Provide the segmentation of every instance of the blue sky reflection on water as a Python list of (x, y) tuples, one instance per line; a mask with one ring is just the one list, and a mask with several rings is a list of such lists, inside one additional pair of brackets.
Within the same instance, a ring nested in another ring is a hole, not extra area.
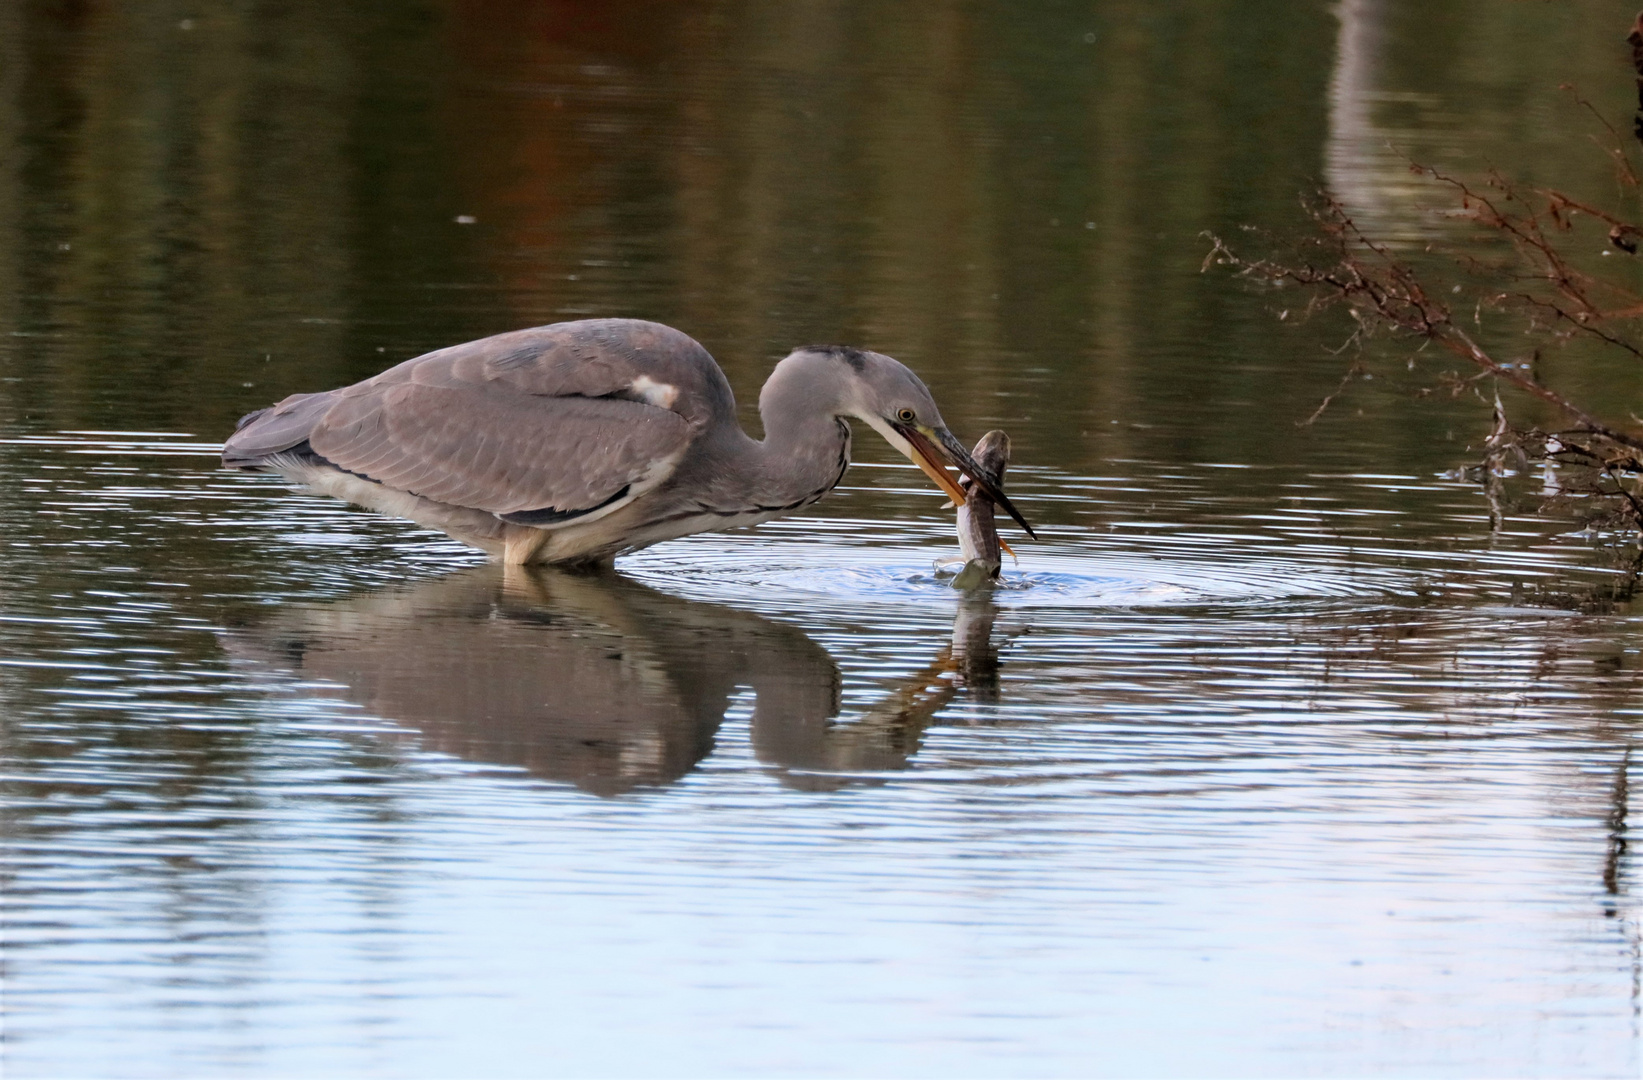
[[(428, 4), (171, 10), (25, 3), (0, 11), (0, 847), (7, 1076), (892, 1075), (1638, 1075), (1640, 952), (1630, 825), (1643, 637), (1613, 539), (1528, 512), (1550, 476), (1510, 477), (1493, 500), (1454, 473), (1488, 424), (1482, 407), (1418, 402), (1390, 379), (1356, 386), (1314, 427), (1296, 427), (1341, 378), (1338, 324), (1292, 328), (1240, 282), (1200, 271), (1204, 230), (1295, 229), (1297, 193), (1320, 178), (1402, 245), (1449, 229), (1385, 149), (1389, 139), (1449, 168), (1502, 164), (1541, 182), (1586, 188), (1609, 175), (1555, 90), (1568, 79), (1623, 114), (1636, 94), (1617, 42), (1632, 13), (1604, 4), (1194, 2), (1189, 5)], [(241, 411), (479, 334), (584, 314), (661, 317), (700, 337), (723, 362), (747, 414), (770, 363), (797, 341), (848, 340), (884, 349), (922, 371), (961, 438), (1003, 425), (1017, 446), (1010, 491), (1044, 535), (995, 596), (961, 600), (931, 570), (955, 546), (939, 494), (859, 432), (860, 467), (812, 514), (746, 534), (690, 538), (624, 559), (615, 578), (502, 573), (438, 537), (213, 466), (214, 447)], [(1629, 401), (1634, 379), (1573, 352), (1559, 361), (1605, 401)]]

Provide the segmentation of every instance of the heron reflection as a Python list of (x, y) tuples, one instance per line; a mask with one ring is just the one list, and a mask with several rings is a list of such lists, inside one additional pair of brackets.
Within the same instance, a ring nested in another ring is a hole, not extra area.
[(407, 587), (373, 591), (334, 603), (290, 608), (266, 620), (223, 632), (224, 649), (243, 662), (303, 684), (303, 693), (334, 696), (417, 732), (421, 746), (468, 760), (516, 768), (603, 795), (670, 784), (710, 754), (726, 711), (744, 687), (752, 689), (752, 743), (756, 757), (795, 787), (824, 788), (871, 781), (874, 774), (906, 767), (936, 713), (959, 692), (996, 700), (998, 661), (990, 639), (995, 608), (984, 597), (965, 600), (952, 644), (859, 718), (841, 722), (841, 672), (827, 652), (796, 628), (746, 611), (667, 595), (623, 576), (492, 565), (463, 571)]

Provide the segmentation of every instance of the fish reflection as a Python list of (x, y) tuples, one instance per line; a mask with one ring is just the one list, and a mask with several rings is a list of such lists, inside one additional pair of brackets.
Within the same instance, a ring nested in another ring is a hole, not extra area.
[(753, 689), (752, 741), (755, 754), (787, 783), (813, 790), (872, 780), (871, 774), (907, 767), (935, 714), (960, 691), (996, 701), (998, 661), (990, 639), (996, 608), (982, 596), (962, 606), (952, 644), (858, 720), (841, 723), (841, 672), (826, 651), (796, 628), (743, 611), (664, 594), (620, 575), (485, 566), (400, 589), (376, 591), (331, 604), (288, 609), (265, 621), (223, 632), (224, 648), (238, 659), (324, 686), (304, 692), (330, 693), (419, 732), (422, 746), (473, 761), (520, 767), (543, 779), (569, 782), (602, 796), (670, 784), (711, 753), (719, 726), (738, 689)]
[(999, 662), (991, 634), (998, 609), (984, 588), (961, 601), (951, 641), (928, 665), (906, 679), (861, 717), (843, 725), (816, 718), (761, 726), (756, 714), (752, 740), (759, 759), (783, 767), (785, 783), (811, 790), (832, 789), (871, 778), (860, 775), (902, 769), (917, 751), (936, 714), (962, 692), (986, 703), (999, 700)]

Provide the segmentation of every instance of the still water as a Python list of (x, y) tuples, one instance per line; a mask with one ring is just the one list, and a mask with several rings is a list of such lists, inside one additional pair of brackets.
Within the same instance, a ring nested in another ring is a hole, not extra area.
[[(1340, 380), (1339, 325), (1289, 326), (1240, 282), (1200, 273), (1204, 230), (1297, 229), (1296, 193), (1321, 181), (1400, 242), (1443, 234), (1388, 144), (1455, 166), (1500, 164), (1569, 187), (1607, 178), (1555, 88), (1568, 80), (1621, 116), (1635, 93), (1617, 43), (1631, 16), (1612, 4), (1134, 2), (1087, 5), (836, 4), (14, 5), (0, 9), (0, 726), (4, 771), (4, 1060), (7, 1076), (448, 1075), (1637, 1075), (1641, 957), (1628, 807), (1643, 706), (1643, 601), (1633, 601), (1623, 540), (1528, 511), (1555, 474), (1467, 481), (1489, 413), (1366, 381), (1311, 427), (1296, 426)], [(614, 575), (503, 571), (440, 537), (214, 465), (235, 416), (291, 392), (335, 386), (432, 347), (518, 326), (613, 313), (668, 320), (709, 345), (748, 410), (771, 363), (797, 342), (838, 339), (889, 351), (923, 373), (961, 438), (1001, 425), (1015, 442), (1010, 491), (1043, 535), (991, 594), (959, 596), (931, 568), (957, 547), (939, 494), (863, 431), (846, 485), (808, 514), (752, 531), (671, 542), (619, 561)], [(1571, 356), (1572, 380), (1621, 402), (1636, 378)]]

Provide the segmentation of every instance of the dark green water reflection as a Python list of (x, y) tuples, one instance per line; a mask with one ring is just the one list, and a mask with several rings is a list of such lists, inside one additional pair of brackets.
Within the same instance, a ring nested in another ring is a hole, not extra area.
[[(1413, 400), (1414, 381), (1362, 381), (1313, 427), (1296, 426), (1341, 379), (1343, 324), (1275, 319), (1282, 304), (1202, 265), (1206, 230), (1235, 238), (1300, 228), (1299, 193), (1321, 182), (1406, 248), (1450, 230), (1408, 178), (1402, 155), (1604, 194), (1614, 186), (1562, 81), (1622, 118), (1636, 101), (1621, 37), (1633, 13), (1612, 3), (1370, 0), (1323, 3), (131, 3), (0, 4), (0, 668), (7, 1075), (1298, 1075), (1636, 1075), (1639, 951), (1629, 828), (1643, 630), (1604, 539), (1515, 508), (1555, 476), (1512, 477), (1497, 497), (1448, 477), (1488, 429), (1483, 405)], [(618, 313), (679, 325), (720, 358), (747, 413), (771, 364), (796, 343), (837, 340), (887, 351), (922, 372), (961, 437), (1004, 426), (1016, 444), (1011, 491), (1045, 534), (995, 596), (963, 605), (929, 570), (954, 544), (939, 496), (864, 433), (847, 486), (808, 516), (738, 536), (689, 538), (622, 561), (619, 578), (509, 577), (434, 536), (214, 467), (214, 447), (240, 414), (293, 392), (342, 385), (427, 349), (523, 325)], [(1639, 389), (1637, 373), (1570, 351), (1559, 372), (1623, 422)]]

